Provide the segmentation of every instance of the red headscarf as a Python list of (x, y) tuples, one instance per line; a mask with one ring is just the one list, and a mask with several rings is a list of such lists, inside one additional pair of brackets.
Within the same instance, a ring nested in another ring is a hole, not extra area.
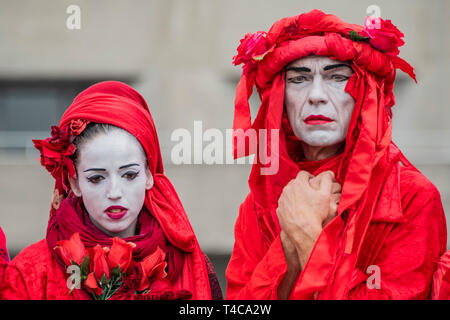
[[(282, 19), (274, 23), (269, 32), (260, 32), (249, 34), (242, 40), (234, 64), (244, 63), (242, 76), (237, 88), (235, 103), (234, 129), (268, 129), (267, 153), (279, 157), (279, 171), (273, 175), (261, 175), (261, 169), (270, 165), (256, 160), (250, 175), (249, 183), (258, 220), (258, 227), (269, 244), (281, 233), (276, 211), (279, 197), (285, 185), (298, 174), (299, 170), (307, 170), (314, 174), (327, 170), (333, 170), (339, 183), (343, 185), (341, 198), (338, 208), (338, 216), (346, 212), (348, 222), (345, 227), (343, 244), (337, 243), (334, 239), (339, 229), (344, 227), (339, 219), (334, 219), (323, 231), (308, 262), (291, 294), (294, 299), (311, 298), (314, 292), (328, 285), (322, 281), (325, 271), (336, 278), (335, 283), (349, 283), (352, 269), (356, 263), (369, 222), (377, 210), (377, 200), (383, 186), (387, 185), (388, 176), (396, 167), (400, 158), (405, 165), (410, 165), (391, 141), (391, 108), (395, 103), (393, 89), (397, 67), (406, 72), (415, 80), (415, 76), (412, 67), (398, 56), (398, 47), (403, 44), (403, 34), (388, 20), (379, 19), (380, 28), (375, 30), (344, 22), (336, 16), (314, 10), (307, 13)], [(291, 138), (292, 130), (285, 118), (284, 103), (285, 77), (284, 68), (288, 63), (309, 55), (327, 56), (342, 61), (350, 61), (354, 72), (344, 89), (356, 100), (346, 139), (344, 152), (312, 169), (309, 164), (299, 162), (297, 157), (299, 145)], [(262, 101), (258, 114), (252, 125), (248, 101), (254, 85), (257, 89)], [(323, 298), (343, 298), (347, 292), (344, 286), (336, 286), (324, 291)], [(271, 150), (270, 129), (280, 129), (279, 140), (279, 150)], [(235, 141), (235, 155), (249, 154), (249, 150)], [(389, 212), (393, 217), (401, 214), (401, 208), (393, 208)], [(398, 186), (393, 185), (392, 197), (398, 196)], [(335, 263), (335, 252), (340, 252), (339, 263)]]
[(125, 239), (136, 244), (132, 256), (138, 261), (154, 251), (158, 246), (165, 251), (168, 262), (168, 278), (173, 281), (176, 289), (190, 290), (193, 299), (210, 299), (211, 295), (206, 267), (203, 255), (183, 207), (171, 183), (165, 176), (157, 133), (147, 103), (139, 93), (124, 83), (113, 81), (107, 81), (93, 85), (79, 94), (63, 115), (58, 127), (52, 127), (52, 137), (44, 140), (35, 140), (35, 145), (41, 152), (41, 162), (52, 174), (56, 181), (47, 234), (47, 239), (51, 252), (58, 240), (67, 239), (75, 232), (79, 232), (82, 240), (86, 247), (92, 247), (96, 245), (111, 246), (112, 239), (96, 228), (88, 218), (81, 202), (72, 195), (67, 179), (67, 175), (75, 175), (75, 170), (70, 157), (76, 149), (72, 143), (75, 136), (80, 134), (89, 122), (110, 124), (126, 130), (138, 139), (146, 154), (150, 171), (155, 182), (152, 188), (146, 192), (144, 207), (138, 219), (139, 235)]

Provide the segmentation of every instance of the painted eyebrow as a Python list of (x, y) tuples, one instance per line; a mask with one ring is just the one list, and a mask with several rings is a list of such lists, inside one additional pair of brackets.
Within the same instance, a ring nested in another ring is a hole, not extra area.
[(134, 163), (126, 165), (119, 167), (119, 169), (121, 169), (128, 168), (134, 166), (139, 166), (139, 164)]
[(353, 72), (353, 69), (347, 64), (335, 64), (331, 65), (328, 65), (323, 68), (324, 72), (325, 71), (337, 68), (343, 67), (347, 67), (351, 69)]
[(288, 71), (305, 72), (311, 72), (311, 69), (306, 67), (290, 67), (285, 70), (286, 72)]
[[(106, 169), (102, 168), (91, 168), (86, 170), (83, 172), (94, 171), (106, 171)], [(129, 168), (130, 167), (135, 166), (139, 166), (139, 164), (132, 163), (132, 164), (125, 165), (120, 167), (119, 169)]]
[(91, 168), (86, 170), (82, 171), (84, 172), (93, 171), (106, 171), (106, 169), (100, 168)]

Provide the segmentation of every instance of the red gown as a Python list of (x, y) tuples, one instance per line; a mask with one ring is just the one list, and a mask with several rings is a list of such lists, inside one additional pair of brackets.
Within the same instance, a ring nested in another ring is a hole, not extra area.
[[(436, 268), (436, 262), (446, 249), (446, 230), (445, 217), (439, 192), (433, 184), (419, 172), (402, 167), (400, 167), (400, 185), (402, 216), (393, 217), (387, 212), (379, 212), (372, 218), (351, 283), (338, 285), (351, 285), (347, 299), (429, 299), (433, 274)], [(226, 274), (228, 282), (226, 299), (277, 299), (277, 289), (285, 274), (287, 267), (279, 235), (269, 246), (261, 236), (253, 206), (252, 194), (249, 194), (240, 209), (240, 213), (235, 226), (235, 246)], [(381, 282), (381, 289), (369, 289), (366, 283), (371, 273), (366, 273), (368, 265), (376, 265), (380, 268)]]

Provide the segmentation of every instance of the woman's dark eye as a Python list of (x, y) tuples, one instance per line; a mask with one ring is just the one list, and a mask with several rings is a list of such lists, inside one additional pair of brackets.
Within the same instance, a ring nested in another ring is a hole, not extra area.
[(129, 180), (133, 180), (138, 176), (139, 172), (129, 172), (125, 173), (122, 177), (124, 177)]
[(94, 176), (90, 177), (89, 176), (88, 181), (95, 184), (100, 182), (100, 181), (104, 179), (104, 177), (99, 175)]

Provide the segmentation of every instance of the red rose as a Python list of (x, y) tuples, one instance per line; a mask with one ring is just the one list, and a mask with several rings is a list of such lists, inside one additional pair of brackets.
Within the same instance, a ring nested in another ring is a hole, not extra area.
[(165, 261), (165, 253), (158, 247), (153, 254), (148, 256), (140, 262), (138, 264), (138, 268), (140, 275), (140, 279), (138, 289), (141, 292), (148, 289), (153, 281), (162, 279), (167, 276), (165, 269), (167, 264)]
[(69, 127), (72, 134), (73, 135), (77, 136), (78, 135), (85, 129), (87, 125), (90, 121), (81, 119), (75, 119), (70, 122)]
[(110, 278), (110, 270), (106, 257), (106, 250), (99, 245), (96, 245), (96, 246), (90, 249), (89, 248), (90, 264), (90, 270), (93, 270), (95, 277), (99, 280), (101, 279), (104, 274), (106, 276), (106, 278)]
[(369, 43), (375, 48), (389, 55), (393, 56), (397, 56), (399, 53), (398, 47), (404, 45), (404, 41), (400, 38), (404, 37), (404, 34), (398, 30), (398, 28), (392, 24), (390, 20), (385, 21), (380, 18), (366, 17), (364, 25), (365, 26), (364, 30), (359, 33), (360, 36), (365, 37), (369, 37)]
[(83, 260), (86, 255), (86, 251), (85, 247), (80, 238), (79, 233), (74, 233), (69, 240), (64, 240), (58, 241), (58, 245), (54, 248), (61, 256), (65, 264), (69, 266), (73, 264), (72, 261), (81, 266)]
[(57, 126), (52, 126), (51, 131), (52, 137), (42, 140), (33, 140), (34, 145), (41, 152), (41, 163), (52, 175), (56, 179), (60, 179), (65, 190), (68, 190), (68, 186), (67, 175), (74, 177), (76, 174), (75, 167), (70, 157), (75, 153), (76, 147), (72, 144), (73, 140), (73, 136), (70, 134), (70, 130), (67, 126), (61, 129)]
[(33, 140), (35, 147), (40, 151), (41, 155), (41, 163), (52, 175), (55, 179), (59, 177), (59, 171), (61, 167), (61, 154), (57, 149), (56, 151), (50, 143), (51, 138), (48, 138), (44, 140)]
[(258, 61), (262, 59), (265, 55), (273, 50), (274, 46), (267, 41), (266, 36), (266, 32), (259, 31), (253, 34), (249, 33), (245, 35), (244, 39), (241, 39), (239, 47), (237, 48), (238, 54), (233, 57), (233, 64), (238, 65), (242, 63), (245, 64), (243, 68), (246, 73), (251, 71), (256, 66)]
[(110, 268), (113, 269), (120, 265), (120, 272), (126, 272), (132, 260), (132, 250), (136, 245), (133, 243), (125, 241), (117, 237), (113, 238), (113, 243), (108, 254), (107, 260)]
[(98, 286), (97, 280), (96, 280), (93, 272), (92, 272), (88, 274), (87, 278), (84, 283), (88, 288), (92, 289), (97, 296), (101, 295), (103, 293), (103, 289)]

